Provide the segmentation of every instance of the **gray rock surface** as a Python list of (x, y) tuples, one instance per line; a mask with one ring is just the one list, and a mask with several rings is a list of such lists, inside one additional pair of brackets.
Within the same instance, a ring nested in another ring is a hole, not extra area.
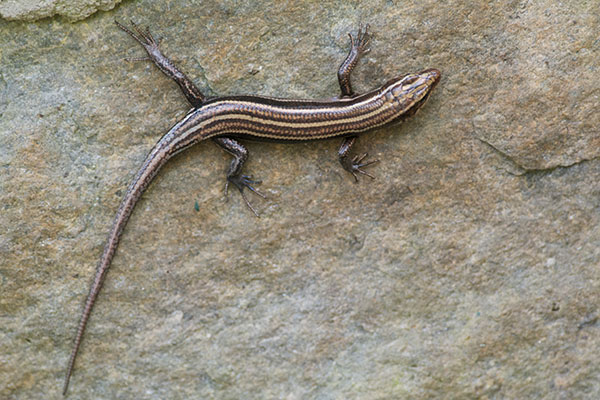
[(33, 21), (57, 15), (62, 16), (72, 21), (82, 20), (99, 10), (108, 11), (122, 0), (17, 0), (2, 0), (0, 3), (0, 16), (8, 20), (18, 20)]
[(255, 219), (235, 192), (223, 198), (224, 174), (230, 158), (210, 142), (183, 153), (167, 165), (141, 200), (128, 225), (87, 330), (71, 384), (68, 399), (381, 399), (396, 398), (517, 399), (600, 399), (600, 187), (600, 38), (600, 3), (594, 1), (420, 2), (371, 1), (367, 2), (319, 1), (280, 2), (220, 1), (127, 2), (75, 24), (60, 18), (29, 22), (0, 20), (0, 399), (62, 398), (60, 390), (76, 326), (108, 229), (126, 187), (150, 148), (190, 108), (174, 84), (146, 62), (126, 63), (123, 58), (143, 55), (141, 48), (112, 24), (115, 18), (150, 25), (166, 51), (209, 95), (249, 93), (302, 98), (328, 98), (338, 94), (335, 71), (347, 52), (347, 32), (368, 21), (374, 33), (371, 53), (361, 62), (353, 81), (357, 91), (374, 88), (396, 74), (432, 67), (441, 69), (444, 77), (426, 106), (405, 124), (382, 129), (361, 138), (356, 147), (383, 161), (370, 171), (378, 178), (357, 183), (336, 162), (337, 141), (293, 145), (252, 143), (246, 171), (261, 178), (268, 200), (253, 199), (262, 216)]

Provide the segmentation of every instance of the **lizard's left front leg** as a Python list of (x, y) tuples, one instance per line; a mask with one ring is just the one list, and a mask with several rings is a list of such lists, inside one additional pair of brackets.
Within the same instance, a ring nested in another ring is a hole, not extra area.
[(345, 60), (340, 66), (338, 70), (338, 80), (342, 94), (342, 97), (352, 97), (354, 94), (350, 79), (351, 74), (357, 63), (361, 55), (368, 53), (370, 50), (369, 46), (370, 38), (368, 31), (369, 27), (368, 23), (363, 31), (361, 25), (355, 38), (352, 34), (348, 33), (351, 41), (351, 44), (349, 52)]

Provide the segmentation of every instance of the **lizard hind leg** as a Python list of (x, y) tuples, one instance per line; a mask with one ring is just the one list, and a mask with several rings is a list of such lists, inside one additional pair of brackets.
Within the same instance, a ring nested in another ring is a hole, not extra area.
[(233, 139), (225, 137), (213, 138), (213, 141), (223, 149), (234, 157), (227, 172), (227, 182), (225, 188), (226, 195), (227, 195), (229, 183), (233, 184), (239, 191), (244, 201), (250, 210), (258, 217), (260, 216), (251, 204), (244, 192), (246, 188), (264, 199), (266, 196), (252, 186), (254, 184), (260, 184), (261, 180), (254, 180), (251, 176), (241, 174), (243, 166), (249, 155), (248, 150), (240, 143)]
[(143, 46), (148, 56), (141, 58), (130, 58), (129, 61), (138, 61), (147, 60), (151, 61), (167, 76), (175, 81), (179, 86), (182, 92), (188, 101), (192, 106), (197, 108), (205, 102), (205, 97), (200, 90), (185, 74), (178, 69), (172, 61), (161, 52), (159, 45), (159, 41), (155, 39), (148, 28), (142, 29), (131, 20), (131, 29), (115, 20), (115, 24), (121, 29), (128, 34)]

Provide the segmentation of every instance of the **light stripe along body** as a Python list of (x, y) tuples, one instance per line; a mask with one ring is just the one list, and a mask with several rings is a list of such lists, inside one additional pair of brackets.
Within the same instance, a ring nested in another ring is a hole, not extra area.
[(199, 141), (218, 136), (238, 136), (247, 139), (264, 139), (283, 142), (325, 139), (346, 136), (370, 130), (403, 117), (410, 110), (424, 102), (441, 75), (437, 70), (431, 69), (415, 74), (410, 74), (389, 82), (379, 89), (356, 98), (326, 101), (291, 102), (257, 96), (225, 97), (207, 101), (203, 106), (190, 112), (181, 122), (176, 125), (157, 143), (157, 147), (168, 148), (176, 152)]

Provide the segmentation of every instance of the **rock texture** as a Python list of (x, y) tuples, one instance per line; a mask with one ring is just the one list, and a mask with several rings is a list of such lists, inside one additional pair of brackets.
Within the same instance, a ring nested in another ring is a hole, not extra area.
[(372, 23), (372, 52), (362, 60), (353, 79), (356, 90), (372, 89), (396, 74), (432, 67), (442, 69), (443, 79), (426, 106), (408, 122), (362, 136), (356, 147), (382, 161), (370, 171), (378, 178), (357, 183), (336, 162), (337, 141), (293, 145), (252, 143), (246, 171), (261, 178), (268, 200), (252, 199), (262, 216), (256, 219), (234, 192), (226, 200), (222, 189), (229, 157), (211, 143), (196, 146), (170, 162), (143, 197), (129, 223), (89, 325), (71, 384), (69, 399), (329, 399), (446, 398), (469, 399), (600, 399), (600, 112), (600, 3), (592, 1), (469, 1), (296, 1), (127, 2), (75, 24), (61, 18), (29, 22), (0, 21), (0, 399), (62, 398), (60, 390), (79, 315), (108, 230), (125, 189), (150, 148), (189, 108), (176, 86), (149, 64), (122, 60), (144, 54), (139, 46), (113, 25), (113, 18), (150, 25), (167, 53), (210, 95), (249, 93), (302, 98), (328, 98), (338, 94), (335, 71), (347, 52), (347, 33), (363, 22)]
[(72, 21), (82, 20), (99, 10), (109, 10), (115, 7), (121, 0), (48, 0), (41, 1), (37, 0), (2, 0), (0, 3), (0, 16), (8, 20), (18, 20), (33, 21), (57, 15)]

